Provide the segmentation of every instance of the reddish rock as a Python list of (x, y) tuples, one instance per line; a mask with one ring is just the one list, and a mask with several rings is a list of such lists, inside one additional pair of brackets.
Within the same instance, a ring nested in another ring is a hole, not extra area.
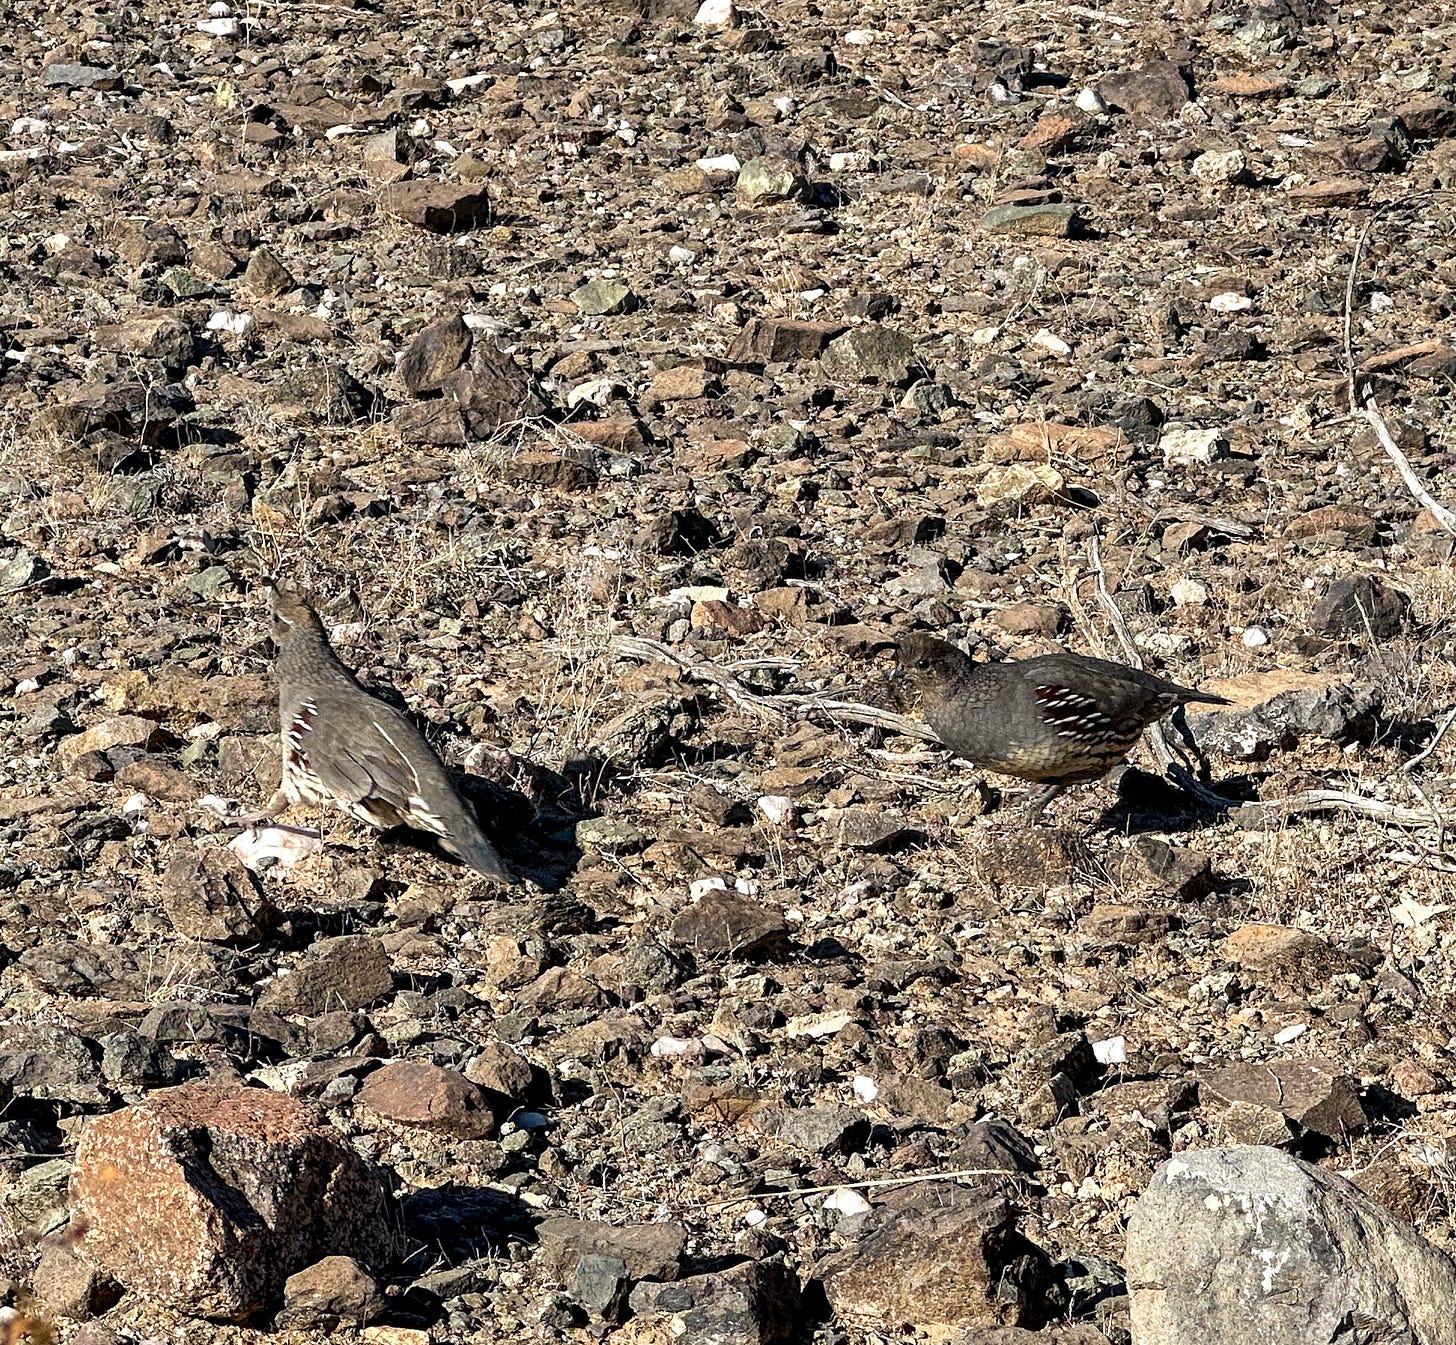
[(1243, 99), (1273, 99), (1285, 96), (1288, 91), (1287, 81), (1277, 76), (1262, 74), (1241, 74), (1223, 76), (1211, 82), (1205, 89), (1207, 94)]
[(1046, 154), (1055, 154), (1070, 147), (1081, 129), (1081, 124), (1072, 118), (1057, 114), (1049, 114), (1040, 118), (1034, 127), (1019, 141), (1019, 148)]
[(765, 620), (761, 614), (751, 609), (718, 600), (708, 600), (695, 603), (690, 613), (690, 623), (695, 630), (723, 632), (733, 636), (742, 637), (756, 633), (763, 628)]
[(82, 1134), (69, 1187), (73, 1226), (85, 1230), (78, 1246), (85, 1258), (135, 1293), (193, 1316), (241, 1320), (280, 1293), (288, 1276), (327, 1255), (347, 1254), (368, 1262), (384, 1259), (392, 1246), (383, 1189), (374, 1173), (347, 1145), (318, 1108), (264, 1089), (200, 1082), (154, 1093), (144, 1102), (93, 1121)]
[(461, 1138), (485, 1138), (495, 1129), (495, 1118), (483, 1091), (459, 1072), (420, 1061), (402, 1060), (385, 1065), (367, 1078), (356, 1099), (356, 1105), (390, 1121)]
[(485, 186), (441, 182), (401, 182), (387, 185), (380, 194), (381, 205), (387, 213), (407, 223), (441, 234), (465, 231), (488, 222), (492, 214), (488, 194)]

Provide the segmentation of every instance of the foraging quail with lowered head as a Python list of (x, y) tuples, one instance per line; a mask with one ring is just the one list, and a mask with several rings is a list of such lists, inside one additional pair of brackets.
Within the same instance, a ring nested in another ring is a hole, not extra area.
[(270, 816), (299, 801), (316, 805), (332, 802), (349, 815), (381, 831), (404, 825), (434, 834), (449, 851), (478, 873), (502, 883), (512, 881), (497, 851), (483, 833), (438, 757), (415, 726), (398, 710), (368, 693), (334, 653), (318, 615), (299, 595), (274, 587), (270, 594), (270, 614), (275, 645), (283, 755), (282, 783), (265, 810)]
[(1227, 699), (1188, 688), (1122, 664), (1074, 654), (1057, 654), (999, 663), (978, 663), (950, 643), (925, 635), (911, 634), (898, 641), (897, 656), (901, 671), (920, 692), (925, 721), (947, 747), (978, 766), (1038, 784), (1028, 799), (1028, 820), (1035, 820), (1067, 785), (1100, 778), (1125, 759), (1145, 729), (1179, 706), (1193, 701), (1227, 705)]

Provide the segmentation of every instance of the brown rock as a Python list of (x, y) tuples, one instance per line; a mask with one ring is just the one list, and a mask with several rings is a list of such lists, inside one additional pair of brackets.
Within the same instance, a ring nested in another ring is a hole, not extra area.
[(435, 233), (445, 234), (466, 231), (488, 223), (492, 213), (487, 189), (484, 185), (442, 182), (399, 182), (385, 186), (380, 197), (382, 208), (395, 218)]
[(1004, 631), (1015, 635), (1053, 637), (1060, 627), (1063, 616), (1062, 608), (1045, 604), (1019, 603), (995, 612), (992, 618), (994, 624)]
[(128, 764), (115, 774), (116, 783), (120, 786), (143, 793), (156, 800), (172, 802), (188, 802), (198, 797), (199, 789), (191, 778), (176, 768), (154, 760), (143, 759)]
[(356, 1106), (396, 1123), (466, 1139), (485, 1138), (494, 1131), (496, 1119), (482, 1090), (457, 1071), (441, 1068), (423, 1061), (404, 1060), (390, 1063), (369, 1075), (354, 1101)]
[(1358, 1082), (1334, 1060), (1307, 1058), (1266, 1061), (1245, 1061), (1220, 1069), (1200, 1080), (1200, 1092), (1230, 1103), (1243, 1103), (1277, 1112), (1307, 1130), (1338, 1141), (1363, 1132), (1370, 1123), (1360, 1100)]
[(365, 1009), (394, 992), (388, 952), (379, 939), (365, 935), (345, 935), (314, 942), (297, 967), (278, 976), (265, 987), (257, 999), (258, 1007), (283, 1015), (316, 1016), (336, 1010)]
[(694, 603), (690, 616), (690, 624), (694, 629), (715, 632), (723, 632), (739, 638), (756, 633), (764, 627), (764, 617), (758, 611), (718, 600), (707, 600)]
[(1098, 84), (1097, 91), (1110, 108), (1156, 119), (1168, 119), (1176, 116), (1190, 99), (1192, 91), (1188, 78), (1176, 63), (1167, 60), (1151, 62), (1136, 69), (1107, 76)]
[(1285, 96), (1288, 91), (1287, 81), (1277, 76), (1263, 74), (1241, 73), (1220, 77), (1204, 87), (1207, 94), (1243, 99), (1273, 99)]
[(275, 1322), (275, 1329), (335, 1332), (341, 1327), (361, 1327), (384, 1315), (387, 1302), (376, 1280), (352, 1257), (335, 1255), (327, 1257), (287, 1278), (284, 1287), (284, 1307)]
[(1020, 149), (1049, 155), (1058, 153), (1070, 147), (1081, 130), (1081, 123), (1069, 117), (1058, 114), (1048, 114), (1041, 117), (1033, 128), (1017, 143)]
[(45, 1246), (39, 1263), (31, 1278), (31, 1284), (37, 1297), (50, 1313), (76, 1321), (84, 1321), (105, 1312), (119, 1300), (123, 1290), (112, 1278), (77, 1256), (68, 1245), (53, 1243)]
[(1078, 927), (1091, 938), (1114, 944), (1134, 945), (1161, 941), (1172, 928), (1172, 919), (1167, 912), (1145, 910), (1137, 907), (1113, 904), (1098, 904), (1078, 921)]
[(1034, 1324), (1038, 1292), (1048, 1273), (1044, 1255), (1016, 1232), (1008, 1202), (957, 1187), (942, 1187), (931, 1198), (918, 1193), (899, 1209), (887, 1207), (875, 1213), (875, 1228), (852, 1247), (831, 1256), (817, 1268), (830, 1304), (839, 1320), (868, 1324), (896, 1335), (908, 1327), (921, 1331), (950, 1331), (977, 1326)]
[(146, 746), (158, 731), (157, 725), (148, 719), (133, 715), (121, 715), (105, 720), (82, 732), (63, 739), (58, 748), (61, 767), (68, 771), (79, 758), (89, 752), (105, 752), (117, 747)]
[(1293, 519), (1282, 534), (1287, 542), (1333, 532), (1342, 533), (1353, 541), (1364, 542), (1374, 537), (1375, 523), (1367, 512), (1335, 506), (1328, 506), (1308, 511)]
[(250, 943), (258, 940), (274, 914), (256, 878), (230, 850), (187, 848), (176, 854), (162, 880), (162, 905), (177, 932), (185, 938), (221, 943)]
[(717, 391), (719, 380), (713, 369), (702, 363), (686, 362), (657, 372), (643, 397), (644, 406), (658, 406), (668, 402), (690, 400), (708, 396)]
[(1236, 929), (1221, 945), (1220, 952), (1224, 958), (1253, 974), (1253, 978), (1268, 984), (1299, 990), (1324, 984), (1330, 976), (1351, 970), (1353, 964), (1346, 955), (1317, 935), (1273, 924), (1251, 923)]
[(1303, 184), (1289, 190), (1287, 197), (1291, 204), (1312, 210), (1360, 205), (1370, 194), (1369, 184), (1357, 179), (1341, 178)]
[(462, 446), (467, 442), (464, 419), (458, 405), (446, 398), (417, 403), (401, 405), (393, 413), (393, 423), (402, 440), (408, 444), (442, 447)]
[(829, 343), (847, 329), (843, 322), (802, 320), (782, 318), (753, 318), (745, 325), (726, 352), (725, 359), (735, 363), (768, 363), (789, 362), (817, 357)]
[(297, 282), (284, 264), (271, 249), (264, 247), (256, 250), (252, 255), (242, 278), (242, 284), (253, 293), (264, 298), (278, 297), (297, 288)]
[(574, 1273), (582, 1258), (588, 1256), (612, 1256), (624, 1263), (627, 1275), (634, 1280), (647, 1279), (670, 1282), (677, 1279), (686, 1242), (685, 1229), (674, 1223), (646, 1223), (615, 1226), (606, 1222), (565, 1217), (550, 1217), (538, 1224), (536, 1230), (539, 1247), (535, 1263), (546, 1278), (564, 1282)]
[(467, 1079), (487, 1090), (515, 1100), (521, 1099), (532, 1086), (533, 1072), (530, 1062), (511, 1048), (497, 1042), (484, 1042), (479, 1053), (470, 1060), (464, 1072)]
[(1003, 464), (1021, 462), (1045, 463), (1050, 455), (1072, 456), (1083, 462), (1096, 463), (1112, 458), (1129, 447), (1122, 430), (1110, 427), (1086, 427), (1053, 422), (1023, 422), (987, 439), (983, 451), (988, 461)]
[(204, 1082), (154, 1092), (146, 1101), (93, 1121), (82, 1133), (71, 1181), (72, 1226), (84, 1229), (80, 1253), (135, 1293), (190, 1315), (240, 1320), (261, 1308), (282, 1289), (287, 1276), (329, 1254), (349, 1254), (368, 1262), (385, 1258), (391, 1245), (382, 1185), (315, 1107), (267, 1090)]
[(576, 422), (564, 428), (571, 434), (600, 449), (613, 454), (628, 455), (644, 452), (647, 445), (645, 434), (641, 426), (635, 419), (626, 417), (599, 421)]
[(586, 489), (595, 483), (596, 474), (591, 464), (576, 456), (543, 449), (521, 451), (506, 464), (507, 479), (524, 484), (541, 485), (571, 491)]
[(439, 318), (427, 324), (412, 340), (398, 366), (399, 375), (406, 388), (415, 395), (439, 390), (448, 376), (461, 367), (469, 357), (473, 343), (472, 333), (460, 314), (454, 313)]
[(673, 920), (666, 934), (668, 946), (710, 957), (740, 957), (771, 949), (784, 942), (788, 932), (788, 926), (781, 911), (761, 904), (736, 892), (717, 890), (708, 893), (682, 910)]

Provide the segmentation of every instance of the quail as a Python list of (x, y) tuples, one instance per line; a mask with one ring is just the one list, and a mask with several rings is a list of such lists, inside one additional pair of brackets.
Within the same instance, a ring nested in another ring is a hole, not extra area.
[(270, 613), (276, 658), (283, 757), (281, 785), (264, 811), (270, 816), (299, 801), (315, 805), (332, 802), (348, 815), (381, 831), (407, 825), (437, 836), (445, 848), (478, 873), (505, 884), (512, 878), (425, 738), (401, 712), (367, 692), (334, 653), (318, 615), (297, 593), (275, 587), (270, 591)]
[(1001, 663), (976, 662), (951, 643), (916, 633), (899, 640), (896, 654), (903, 675), (920, 692), (925, 720), (946, 747), (981, 767), (1037, 784), (1028, 799), (1027, 821), (1034, 821), (1067, 785), (1105, 776), (1127, 756), (1145, 729), (1179, 706), (1193, 701), (1227, 705), (1227, 699), (1170, 682), (1126, 665), (1074, 654), (1057, 654)]

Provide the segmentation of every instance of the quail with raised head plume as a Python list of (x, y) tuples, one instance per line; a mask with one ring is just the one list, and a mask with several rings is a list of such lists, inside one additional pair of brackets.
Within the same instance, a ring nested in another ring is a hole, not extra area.
[(276, 657), (283, 762), (281, 784), (265, 810), (271, 816), (297, 802), (321, 805), (332, 802), (350, 816), (378, 830), (407, 826), (436, 835), (444, 847), (477, 873), (506, 884), (513, 879), (430, 745), (404, 714), (367, 692), (334, 653), (318, 615), (299, 594), (276, 586), (270, 590), (270, 614)]
[(978, 662), (948, 642), (923, 634), (909, 634), (897, 642), (897, 660), (908, 682), (919, 691), (925, 720), (946, 747), (981, 767), (1037, 784), (1028, 799), (1027, 820), (1035, 820), (1067, 785), (1101, 778), (1123, 761), (1148, 727), (1187, 702), (1228, 703), (1224, 698), (1189, 688), (1120, 663), (1073, 654), (1055, 654), (1007, 662)]

